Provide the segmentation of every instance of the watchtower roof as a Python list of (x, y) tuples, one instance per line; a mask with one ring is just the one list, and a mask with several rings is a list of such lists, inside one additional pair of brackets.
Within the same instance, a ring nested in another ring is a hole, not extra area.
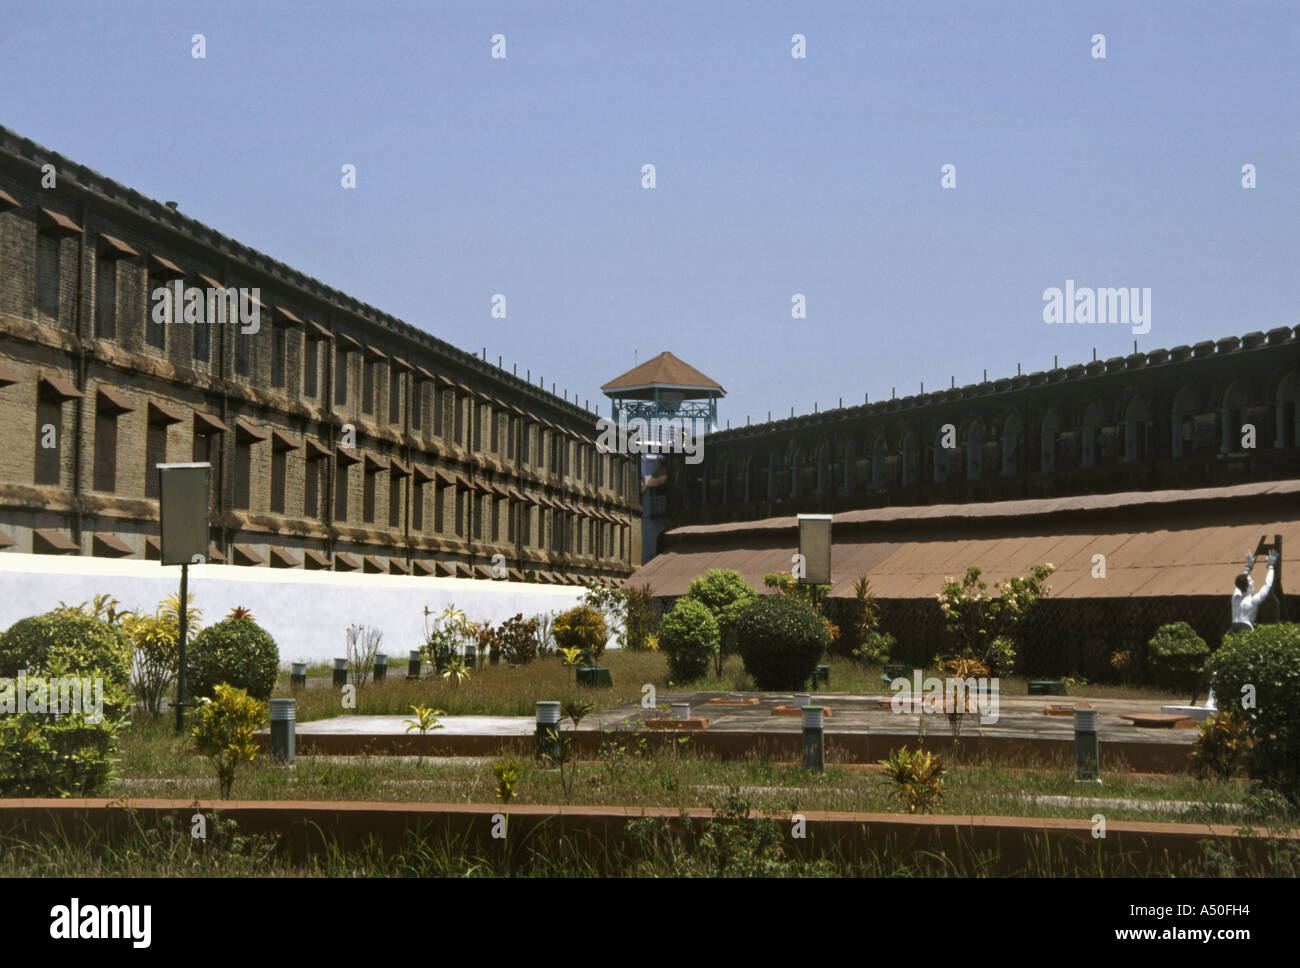
[(601, 387), (602, 392), (614, 396), (655, 388), (688, 391), (712, 391), (719, 396), (725, 395), (725, 391), (718, 383), (670, 353), (665, 351), (630, 370)]

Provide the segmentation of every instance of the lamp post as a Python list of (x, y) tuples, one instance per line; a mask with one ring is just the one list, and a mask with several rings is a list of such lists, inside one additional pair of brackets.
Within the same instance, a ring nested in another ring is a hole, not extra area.
[(179, 609), (177, 691), (176, 702), (176, 728), (178, 736), (184, 732), (184, 710), (188, 704), (186, 672), (188, 571), (190, 563), (205, 563), (208, 549), (208, 514), (210, 463), (156, 464), (159, 475), (160, 563), (164, 566), (181, 565)]

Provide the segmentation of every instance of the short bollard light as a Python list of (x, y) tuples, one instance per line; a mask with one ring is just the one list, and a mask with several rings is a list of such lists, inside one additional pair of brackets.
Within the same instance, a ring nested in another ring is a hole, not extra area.
[(334, 658), (333, 675), (333, 686), (339, 686), (346, 685), (348, 672), (347, 667), (347, 659)]
[(803, 707), (802, 715), (803, 725), (803, 768), (823, 773), (825, 765), (824, 720), (824, 707), (810, 704)]
[(477, 668), (477, 647), (471, 644), (465, 646), (464, 653), (464, 661), (466, 666), (472, 670)]
[(282, 763), (292, 763), (295, 758), (295, 734), (296, 700), (291, 698), (276, 698), (269, 701), (270, 733), (270, 748), (272, 759)]
[(420, 650), (412, 650), (409, 652), (407, 680), (419, 680), (421, 673), (422, 659)]
[(689, 702), (671, 702), (672, 718), (680, 720), (685, 720), (690, 718), (690, 706)]
[(373, 680), (377, 682), (386, 680), (387, 668), (388, 662), (386, 654), (378, 653), (374, 657)]
[(795, 694), (794, 699), (794, 704), (796, 708), (802, 709), (807, 707), (811, 701), (811, 694)]
[(539, 759), (547, 759), (558, 760), (560, 753), (559, 725), (560, 721), (560, 703), (556, 701), (536, 701), (536, 754)]
[(1074, 711), (1074, 728), (1076, 771), (1076, 782), (1100, 784), (1099, 763), (1098, 711), (1093, 708), (1080, 708), (1076, 707)]
[(817, 665), (815, 672), (814, 680), (819, 680), (824, 687), (829, 687), (830, 669), (830, 665)]
[(307, 664), (304, 662), (296, 662), (291, 664), (291, 689), (296, 690), (306, 689), (306, 676)]
[(728, 693), (728, 701), (733, 702), (739, 702), (743, 701), (743, 694), (739, 693)]

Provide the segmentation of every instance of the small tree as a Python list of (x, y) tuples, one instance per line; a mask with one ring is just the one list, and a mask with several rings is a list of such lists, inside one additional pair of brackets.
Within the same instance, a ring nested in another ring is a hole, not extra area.
[(650, 640), (655, 631), (657, 617), (653, 602), (655, 593), (647, 583), (638, 587), (622, 589), (625, 602), (625, 648), (634, 651), (649, 650)]
[(537, 619), (525, 619), (520, 612), (499, 625), (495, 638), (508, 664), (519, 665), (530, 663), (537, 655)]
[(381, 645), (383, 634), (380, 629), (359, 625), (350, 625), (346, 631), (346, 656), (353, 673), (354, 681), (357, 686), (364, 686), (373, 674), (375, 657)]
[(552, 633), (559, 648), (577, 648), (586, 653), (594, 663), (602, 656), (609, 636), (608, 629), (604, 618), (599, 610), (589, 605), (583, 605), (561, 613), (556, 617)]
[[(712, 656), (716, 677), (721, 678), (726, 657), (737, 652), (737, 623), (744, 610), (758, 598), (757, 592), (746, 583), (738, 571), (726, 569), (712, 569), (691, 581), (686, 597), (696, 600), (706, 607), (714, 617), (718, 627), (719, 645)], [(661, 630), (660, 639), (662, 646), (663, 636)]]
[(191, 734), (200, 752), (211, 760), (216, 770), (221, 799), (229, 799), (238, 766), (243, 762), (252, 762), (258, 751), (254, 733), (266, 720), (267, 704), (249, 696), (246, 690), (221, 683), (214, 687), (215, 698), (203, 698), (196, 709), (196, 724)]
[(989, 668), (994, 675), (1006, 675), (1013, 671), (1015, 659), (1014, 637), (1030, 608), (1051, 591), (1045, 582), (1055, 569), (1051, 563), (1033, 566), (1028, 577), (1013, 577), (996, 585), (997, 597), (988, 595), (988, 584), (980, 579), (981, 568), (971, 565), (961, 581), (947, 579), (937, 597), (947, 633), (954, 648), (954, 657), (976, 660)]
[(454, 658), (463, 658), (464, 646), (476, 640), (476, 628), (462, 611), (449, 604), (442, 612), (436, 615), (426, 606), (424, 610), (425, 620), (425, 640), (422, 651), (437, 673), (442, 673)]
[(672, 610), (661, 620), (659, 634), (660, 648), (669, 660), (669, 676), (675, 682), (690, 682), (707, 674), (711, 660), (716, 662), (720, 647), (720, 629), (713, 613), (706, 605), (688, 595), (679, 599)]

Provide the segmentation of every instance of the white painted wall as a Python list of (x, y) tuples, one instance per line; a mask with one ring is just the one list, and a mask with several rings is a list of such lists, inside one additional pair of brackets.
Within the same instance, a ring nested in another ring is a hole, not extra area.
[[(384, 632), (382, 650), (390, 656), (390, 669), (404, 665), (409, 650), (420, 647), (425, 626), (424, 607), (436, 612), (453, 603), (473, 621), (501, 621), (517, 613), (531, 615), (574, 607), (585, 590), (575, 586), (556, 586), (492, 580), (381, 575), (207, 564), (189, 567), (189, 589), (206, 625), (222, 619), (236, 606), (245, 606), (278, 643), (281, 661), (327, 661), (345, 656), (345, 630), (350, 623), (377, 627)], [(61, 600), (73, 606), (106, 592), (119, 600), (122, 607), (151, 612), (166, 595), (179, 592), (180, 568), (146, 560), (4, 553), (0, 555), (0, 630), (6, 629), (19, 619), (55, 608)]]

